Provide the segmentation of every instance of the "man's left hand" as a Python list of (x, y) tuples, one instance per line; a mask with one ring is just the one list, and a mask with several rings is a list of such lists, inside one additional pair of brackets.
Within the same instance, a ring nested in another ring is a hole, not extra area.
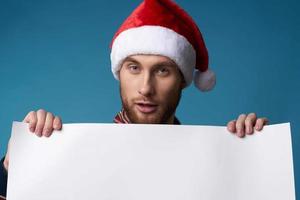
[(238, 119), (237, 120), (233, 120), (229, 122), (228, 121), (227, 127), (228, 131), (236, 135), (241, 138), (245, 136), (246, 134), (248, 135), (252, 135), (254, 132), (254, 128), (256, 131), (260, 131), (262, 130), (264, 125), (268, 124), (268, 119), (266, 118), (257, 118), (256, 114), (254, 113), (247, 114), (249, 115), (243, 114), (239, 115)]

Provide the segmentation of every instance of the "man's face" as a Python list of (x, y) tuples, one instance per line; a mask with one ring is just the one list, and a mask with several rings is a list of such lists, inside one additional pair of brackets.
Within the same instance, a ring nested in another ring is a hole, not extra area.
[(184, 83), (182, 76), (176, 64), (167, 57), (155, 55), (135, 55), (126, 58), (121, 67), (120, 72), (120, 93), (124, 110), (132, 123), (154, 124), (163, 123), (173, 123), (174, 115), (181, 96), (181, 91), (183, 87)]

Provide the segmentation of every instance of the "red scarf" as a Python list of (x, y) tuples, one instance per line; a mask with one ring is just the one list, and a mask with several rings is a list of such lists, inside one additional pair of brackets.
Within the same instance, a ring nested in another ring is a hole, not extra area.
[[(114, 123), (124, 124), (128, 124), (131, 123), (124, 110), (123, 108), (115, 117), (114, 119)], [(180, 125), (180, 122), (175, 116), (174, 120), (174, 124), (176, 125)]]
[(114, 119), (114, 123), (127, 124), (131, 123), (124, 110), (123, 108), (115, 117)]

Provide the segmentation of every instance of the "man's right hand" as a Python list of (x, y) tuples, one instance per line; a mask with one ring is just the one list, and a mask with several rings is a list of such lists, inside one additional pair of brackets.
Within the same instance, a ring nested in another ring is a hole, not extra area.
[[(27, 114), (23, 121), (29, 124), (29, 130), (33, 133), (39, 137), (45, 136), (46, 137), (50, 137), (54, 129), (55, 130), (61, 130), (62, 128), (62, 122), (60, 117), (56, 116), (53, 115), (53, 114), (42, 109), (41, 109), (37, 111), (32, 111)], [(9, 141), (8, 145), (8, 149), (3, 163), (6, 170), (8, 170), (9, 160)]]

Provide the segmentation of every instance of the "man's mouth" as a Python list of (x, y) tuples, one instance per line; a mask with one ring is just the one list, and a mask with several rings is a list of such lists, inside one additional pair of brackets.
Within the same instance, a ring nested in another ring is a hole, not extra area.
[(150, 102), (140, 101), (135, 102), (136, 105), (138, 110), (143, 113), (148, 114), (156, 111), (158, 106), (157, 104)]

